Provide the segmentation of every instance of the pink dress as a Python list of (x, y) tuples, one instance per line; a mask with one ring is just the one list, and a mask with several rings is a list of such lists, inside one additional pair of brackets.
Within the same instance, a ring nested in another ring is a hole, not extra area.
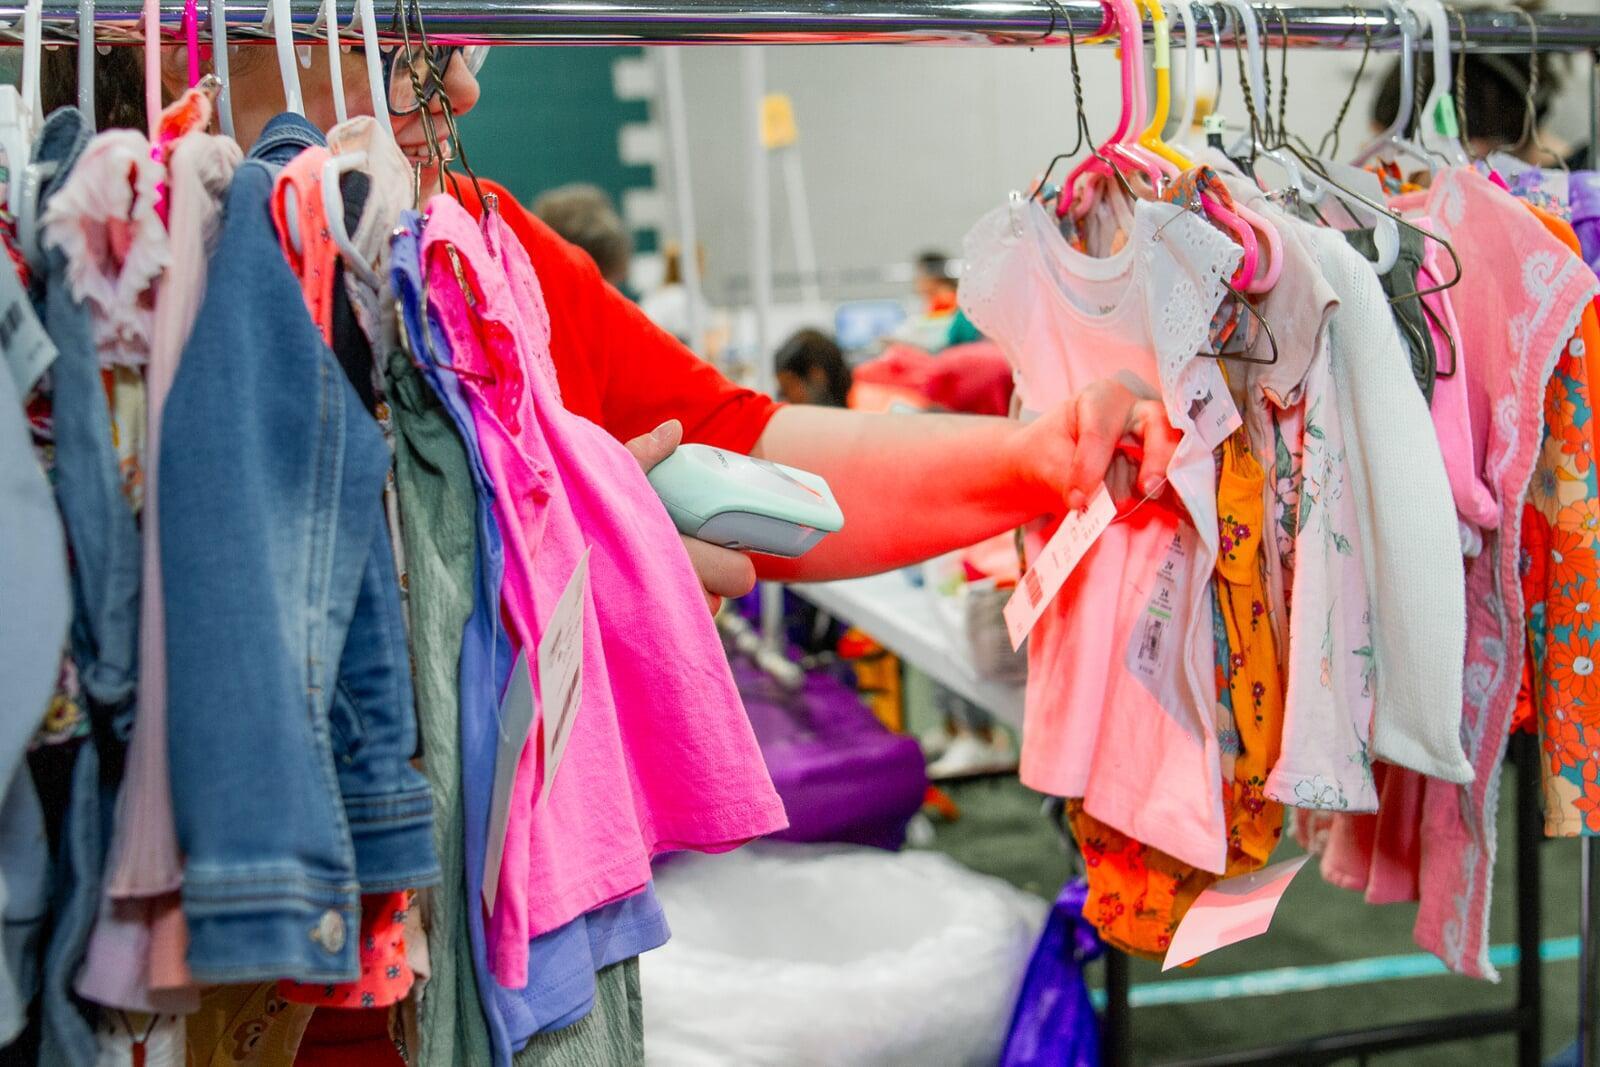
[(545, 777), (542, 730), (553, 727), (535, 683), (535, 719), (515, 778), (496, 903), (488, 924), (490, 965), (500, 983), (515, 989), (526, 985), (529, 940), (642, 888), (651, 877), (650, 858), (676, 849), (724, 850), (786, 826), (783, 807), (770, 782), (686, 551), (673, 525), (632, 455), (602, 428), (562, 408), (549, 351), (549, 318), (536, 277), (521, 245), (496, 212), (486, 213), (482, 230), (454, 199), (439, 195), (430, 202), (423, 252), (431, 309), (447, 339), (473, 410), (486, 465), (496, 488), (495, 511), (506, 544), (502, 607), (513, 649), (533, 662), (553, 609), (588, 548), (591, 591), (583, 606), (582, 692), (549, 797), (540, 799)]
[(1082, 799), (1091, 817), (1194, 868), (1221, 873), (1226, 867), (1227, 833), (1222, 802), (1209, 582), (1217, 551), (1216, 485), (1210, 446), (1193, 434), (1188, 412), (1228, 398), (1216, 361), (1195, 358), (1239, 252), (1232, 242), (1196, 216), (1173, 204), (1138, 204), (1119, 250), (1102, 259), (1070, 248), (1040, 205), (1019, 199), (981, 219), (968, 236), (961, 303), (976, 325), (997, 342), (1017, 369), (1023, 405), (1030, 411), (1046, 412), (1098, 378), (1133, 375), (1152, 392), (1159, 388), (1175, 425), (1186, 431), (1185, 443), (1166, 473), (1172, 490), (1130, 512), (1102, 532), (1047, 608), (1029, 638), (1029, 674), (1020, 772), (1024, 783), (1041, 792)]
[(1467, 270), (1451, 301), (1473, 361), (1468, 400), (1474, 430), (1486, 435), (1483, 473), (1500, 506), (1497, 529), (1486, 533), (1484, 553), (1469, 562), (1467, 573), (1467, 647), (1461, 739), (1475, 771), (1475, 781), (1463, 786), (1427, 780), (1423, 809), (1421, 903), (1414, 933), (1419, 945), (1439, 956), (1454, 972), (1491, 979), (1497, 973), (1488, 958), (1489, 899), (1496, 846), (1495, 808), (1502, 762), (1522, 672), (1526, 644), (1523, 593), (1518, 572), (1522, 509), (1542, 437), (1545, 385), (1597, 288), (1596, 275), (1516, 200), (1467, 167), (1439, 173), (1427, 197), (1427, 210), (1440, 236), (1451, 241), (1465, 263), (1496, 264), (1496, 270)]

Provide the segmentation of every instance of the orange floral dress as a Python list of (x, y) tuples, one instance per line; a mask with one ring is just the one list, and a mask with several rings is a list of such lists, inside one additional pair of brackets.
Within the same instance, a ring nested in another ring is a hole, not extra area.
[[(1600, 486), (1595, 463), (1597, 422), (1593, 396), (1600, 357), (1600, 317), (1591, 304), (1559, 359), (1546, 389), (1544, 440), (1523, 513), (1522, 570), (1531, 666), (1530, 695), (1542, 742), (1546, 835), (1553, 836), (1600, 835), (1600, 619)], [(1532, 208), (1554, 234), (1578, 251), (1578, 242), (1568, 223)]]

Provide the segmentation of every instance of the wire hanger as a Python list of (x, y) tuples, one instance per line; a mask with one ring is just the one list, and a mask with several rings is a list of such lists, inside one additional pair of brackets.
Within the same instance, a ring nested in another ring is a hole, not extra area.
[(1566, 160), (1555, 153), (1544, 144), (1537, 127), (1536, 101), (1540, 80), (1540, 68), (1538, 48), (1538, 22), (1529, 11), (1519, 5), (1513, 5), (1514, 9), (1528, 24), (1530, 33), (1529, 72), (1526, 84), (1524, 123), (1522, 136), (1514, 147), (1519, 151), (1531, 145), (1542, 156), (1548, 156), (1555, 160), (1558, 167), (1565, 172), (1568, 168)]
[[(447, 70), (438, 70), (427, 37), (427, 33), (419, 0), (402, 0), (405, 12), (400, 21), (406, 64), (420, 109), (419, 114), (432, 159), (439, 161), (441, 181), (460, 202), (464, 202), (458, 179), (449, 168), (457, 157), (471, 181), (474, 193), (487, 214), (498, 214), (498, 197), (484, 192), (478, 177), (471, 167), (455, 120), (453, 106), (446, 87)], [(440, 104), (439, 110), (445, 122), (449, 143), (455, 149), (451, 158), (446, 158), (434, 124), (432, 109), (427, 106), (423, 74), (418, 71), (416, 46), (412, 43), (410, 19), (414, 17), (426, 77)], [(418, 163), (414, 171), (417, 195), (420, 200), (420, 179), (422, 164)]]
[(1364, 166), (1385, 152), (1405, 155), (1421, 163), (1431, 171), (1436, 170), (1442, 157), (1433, 156), (1425, 149), (1406, 138), (1405, 134), (1414, 122), (1416, 105), (1417, 55), (1418, 42), (1415, 17), (1399, 0), (1383, 0), (1402, 35), (1400, 91), (1399, 105), (1395, 119), (1388, 129), (1359, 153), (1354, 161), (1357, 166)]
[[(1137, 158), (1129, 154), (1128, 146), (1143, 126), (1142, 24), (1134, 12), (1132, 0), (1100, 0), (1110, 14), (1122, 45), (1120, 62), (1121, 102), (1118, 124), (1111, 138), (1075, 167), (1064, 182), (1056, 206), (1057, 218), (1064, 218), (1070, 209), (1075, 217), (1083, 218), (1094, 198), (1096, 186), (1092, 183), (1086, 186), (1080, 199), (1077, 195), (1079, 182), (1088, 177), (1116, 177), (1123, 189), (1131, 194), (1131, 188), (1112, 157), (1139, 165)], [(1162, 174), (1151, 163), (1146, 173), (1153, 187), (1158, 185)]]
[[(1373, 49), (1373, 39), (1370, 27), (1363, 16), (1364, 12), (1352, 5), (1346, 8), (1353, 20), (1359, 19), (1364, 38), (1362, 53), (1348, 91), (1331, 126), (1319, 142), (1316, 152), (1306, 154), (1330, 158), (1338, 154), (1343, 125), (1354, 100)], [(1346, 36), (1353, 31), (1353, 23)]]
[(1047, 36), (1052, 32), (1058, 20), (1067, 27), (1071, 81), (1075, 107), (1075, 127), (1077, 139), (1073, 147), (1052, 157), (1027, 199), (1037, 200), (1066, 195), (1066, 186), (1052, 193), (1048, 184), (1051, 175), (1058, 164), (1069, 161), (1087, 146), (1091, 154), (1105, 165), (1130, 200), (1136, 197), (1125, 176), (1102, 154), (1090, 132), (1085, 109), (1080, 67), (1076, 50), (1077, 40), (1070, 16), (1057, 0), (1046, 0), (1051, 9), (1051, 29), (1047, 31)]

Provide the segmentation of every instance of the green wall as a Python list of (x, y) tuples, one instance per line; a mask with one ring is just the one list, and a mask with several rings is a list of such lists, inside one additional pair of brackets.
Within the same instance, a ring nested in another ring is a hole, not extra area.
[[(506, 185), (523, 204), (530, 204), (539, 193), (567, 182), (586, 181), (610, 191), (620, 208), (625, 189), (654, 186), (654, 173), (649, 166), (625, 166), (618, 156), (619, 130), (625, 124), (649, 120), (647, 102), (618, 100), (614, 94), (612, 68), (616, 59), (641, 55), (638, 48), (518, 47), (494, 48), (480, 76), (483, 94), (477, 106), (461, 120), (462, 134), (473, 169)], [(636, 235), (642, 251), (653, 247), (653, 233)]]

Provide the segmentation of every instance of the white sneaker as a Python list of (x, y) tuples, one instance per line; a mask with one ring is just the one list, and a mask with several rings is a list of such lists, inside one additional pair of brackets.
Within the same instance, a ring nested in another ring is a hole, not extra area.
[(1018, 767), (1017, 756), (1009, 736), (1002, 731), (995, 731), (992, 739), (986, 740), (974, 733), (964, 732), (956, 736), (945, 753), (928, 768), (928, 777), (933, 781), (979, 774), (1010, 772)]
[(943, 724), (931, 729), (919, 737), (919, 743), (926, 762), (936, 761), (948, 751), (958, 735), (947, 726)]

